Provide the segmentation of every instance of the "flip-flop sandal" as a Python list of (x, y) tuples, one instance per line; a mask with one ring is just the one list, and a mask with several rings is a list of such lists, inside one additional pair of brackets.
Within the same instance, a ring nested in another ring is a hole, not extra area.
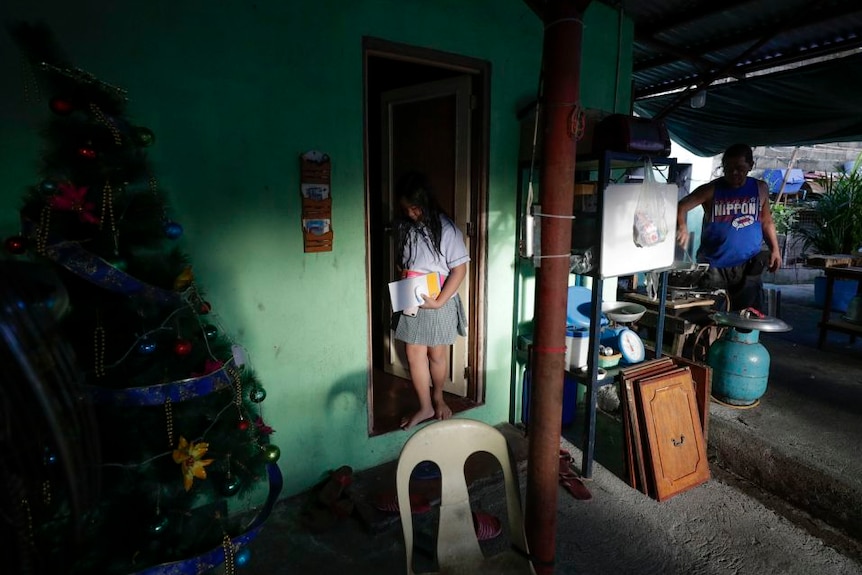
[(474, 511), (472, 515), (475, 532), (478, 540), (483, 541), (489, 540), (495, 538), (501, 534), (502, 530), (502, 525), (500, 520), (496, 517), (487, 513), (479, 511)]
[(559, 457), (559, 473), (562, 474), (567, 473), (571, 473), (571, 465), (573, 464), (574, 460), (573, 456), (566, 450), (560, 448)]
[(571, 473), (563, 474), (561, 472), (559, 480), (560, 484), (576, 499), (581, 500), (590, 500), (592, 496), (588, 488), (584, 484), (580, 478)]
[(318, 498), (320, 502), (327, 506), (331, 506), (342, 497), (344, 489), (352, 483), (353, 479), (352, 475), (353, 469), (348, 466), (342, 466), (331, 473), (330, 477), (323, 485), (318, 493)]
[[(386, 492), (375, 495), (373, 502), (374, 507), (379, 510), (390, 513), (399, 513), (400, 511), (398, 500), (397, 493), (393, 492)], [(411, 511), (414, 515), (426, 513), (431, 510), (431, 505), (425, 497), (418, 494), (410, 494), (409, 498), (411, 506)]]

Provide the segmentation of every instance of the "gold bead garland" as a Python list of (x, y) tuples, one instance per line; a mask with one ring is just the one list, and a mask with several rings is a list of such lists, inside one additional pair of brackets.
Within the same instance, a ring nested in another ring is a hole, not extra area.
[[(158, 181), (154, 175), (150, 172), (148, 181), (150, 190), (153, 195), (158, 199)], [(162, 217), (163, 221), (167, 221), (167, 214), (165, 210), (166, 205), (162, 202)]]
[(235, 555), (233, 547), (229, 536), (225, 533), (223, 536), (222, 545), (224, 550), (225, 562), (224, 575), (236, 575)]
[(118, 101), (127, 101), (127, 90), (107, 83), (100, 80), (94, 75), (79, 68), (61, 68), (43, 61), (39, 63), (39, 67), (47, 72), (68, 78), (81, 85), (94, 85), (99, 89), (105, 92), (110, 92), (113, 97)]
[(104, 366), (105, 344), (106, 339), (104, 327), (102, 326), (101, 319), (97, 317), (97, 324), (94, 333), (94, 368), (95, 376), (98, 378), (104, 377), (105, 371)]
[(28, 499), (25, 497), (21, 499), (21, 506), (26, 517), (27, 525), (27, 531), (26, 535), (29, 543), (31, 547), (35, 546), (35, 540), (34, 536), (32, 515), (31, 510)]
[(96, 104), (91, 102), (90, 107), (91, 112), (95, 115), (98, 121), (108, 128), (111, 133), (115, 145), (119, 146), (122, 145), (122, 136), (119, 130), (114, 123), (110, 121), (104, 113)]
[(232, 366), (229, 365), (225, 368), (234, 384), (234, 401), (241, 419), (243, 417), (242, 410), (242, 388), (241, 377), (238, 371)]
[(43, 503), (47, 506), (51, 504), (52, 496), (50, 480), (45, 479), (47, 480), (43, 480), (42, 487), (42, 495)]
[(174, 448), (174, 434), (172, 406), (172, 402), (169, 396), (165, 401), (164, 408), (165, 406), (166, 427), (168, 442), (170, 448)]
[(46, 252), (46, 248), (49, 231), (51, 212), (50, 204), (46, 203), (42, 208), (40, 215), (40, 220), (37, 232), (36, 245), (37, 253), (43, 256)]
[(116, 228), (116, 222), (114, 213), (113, 198), (113, 190), (110, 181), (106, 180), (103, 188), (101, 217), (99, 223), (99, 229), (102, 230), (105, 219), (109, 220), (112, 236), (114, 243), (114, 254), (118, 255), (118, 236)]

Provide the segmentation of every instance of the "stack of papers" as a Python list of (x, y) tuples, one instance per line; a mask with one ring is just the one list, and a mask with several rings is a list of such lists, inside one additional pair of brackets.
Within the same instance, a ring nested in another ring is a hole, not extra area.
[(440, 294), (442, 284), (440, 274), (435, 272), (391, 282), (388, 284), (389, 288), (392, 311), (397, 312), (410, 308), (414, 308), (422, 305), (425, 301), (422, 297), (423, 294), (433, 298)]

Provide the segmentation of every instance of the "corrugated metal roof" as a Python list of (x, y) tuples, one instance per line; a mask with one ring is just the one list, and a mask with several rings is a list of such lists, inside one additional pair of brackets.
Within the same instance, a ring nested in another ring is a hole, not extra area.
[[(737, 141), (760, 145), (862, 141), (862, 59), (862, 0), (598, 0), (617, 9), (634, 22), (633, 73), (634, 110), (641, 115), (664, 119), (672, 136), (697, 154), (710, 155)], [(697, 109), (690, 107), (691, 96), (706, 91), (705, 108)], [(540, 15), (549, 0), (525, 0)], [(835, 61), (810, 64), (819, 60)]]
[(604, 3), (619, 8), (634, 22), (635, 34), (633, 73), (635, 99), (640, 99), (668, 91), (700, 84), (710, 84), (730, 77), (739, 78), (766, 68), (802, 61), (817, 56), (831, 55), (850, 49), (862, 47), (862, 3), (857, 0), (759, 0), (716, 2), (712, 0), (626, 0), (620, 1), (608, 0)]

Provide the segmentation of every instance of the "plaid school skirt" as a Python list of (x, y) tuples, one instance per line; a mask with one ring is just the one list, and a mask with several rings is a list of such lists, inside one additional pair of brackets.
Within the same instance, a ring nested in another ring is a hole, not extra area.
[(459, 297), (456, 293), (440, 309), (427, 309), (419, 308), (415, 317), (397, 313), (393, 319), (396, 339), (408, 343), (428, 346), (447, 345), (452, 345), (458, 335), (466, 335), (467, 322), (462, 303)]

